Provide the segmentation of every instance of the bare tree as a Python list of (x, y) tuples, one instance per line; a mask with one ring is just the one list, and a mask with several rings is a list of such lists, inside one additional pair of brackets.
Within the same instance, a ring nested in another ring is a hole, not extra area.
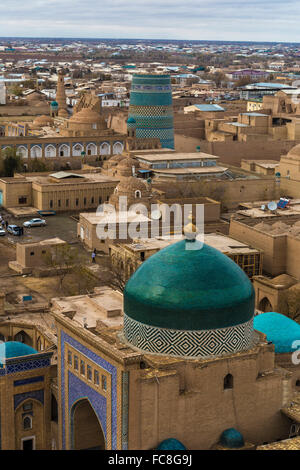
[(283, 295), (279, 304), (279, 308), (280, 312), (297, 322), (300, 323), (300, 288), (296, 288), (295, 287), (288, 289)]
[(122, 269), (120, 265), (117, 266), (112, 263), (110, 265), (110, 276), (108, 280), (107, 281), (107, 285), (112, 288), (119, 291), (119, 292), (123, 292), (124, 291), (127, 280), (125, 274), (124, 269)]
[(65, 277), (74, 270), (79, 268), (82, 264), (82, 260), (77, 248), (72, 247), (66, 243), (65, 244), (59, 245), (53, 247), (46, 253), (44, 258), (45, 262), (49, 267), (54, 269), (59, 279), (59, 290), (62, 290)]

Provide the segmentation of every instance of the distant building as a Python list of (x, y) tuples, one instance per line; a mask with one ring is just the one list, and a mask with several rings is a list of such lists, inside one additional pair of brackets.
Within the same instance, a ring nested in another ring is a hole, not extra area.
[(257, 79), (265, 79), (269, 77), (270, 76), (270, 72), (263, 71), (261, 70), (248, 69), (245, 69), (241, 70), (235, 71), (230, 74), (233, 80), (238, 80), (242, 78), (249, 77), (252, 79), (250, 80)]
[(46, 174), (42, 176), (35, 176), (33, 172), (31, 176), (0, 179), (0, 197), (3, 207), (8, 208), (20, 208), (33, 207), (38, 210), (72, 211), (90, 209), (95, 209), (101, 204), (108, 200), (118, 182), (116, 178), (105, 176), (99, 173), (73, 173), (61, 171), (53, 174)]
[(5, 105), (6, 103), (6, 87), (4, 83), (0, 83), (0, 105)]
[(253, 83), (240, 88), (240, 100), (249, 100), (255, 98), (261, 98), (266, 95), (273, 95), (279, 91), (290, 90), (294, 90), (298, 88), (284, 84), (276, 83)]

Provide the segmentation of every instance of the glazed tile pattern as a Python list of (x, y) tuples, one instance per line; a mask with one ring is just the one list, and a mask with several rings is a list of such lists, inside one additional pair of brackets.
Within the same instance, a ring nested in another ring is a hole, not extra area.
[[(86, 397), (92, 404), (98, 402), (94, 408), (103, 429), (106, 434), (107, 423), (106, 414), (103, 410), (105, 398), (83, 381), (69, 373), (68, 376), (70, 381), (68, 386), (65, 382), (65, 368), (68, 364), (65, 364), (65, 345), (70, 345), (80, 353), (85, 355), (89, 359), (97, 364), (105, 370), (111, 375), (111, 449), (117, 449), (117, 369), (111, 364), (98, 355), (93, 352), (63, 331), (61, 331), (61, 392), (62, 414), (62, 447), (66, 450), (66, 430), (69, 425), (69, 416), (65, 416), (65, 410), (66, 400), (68, 400), (68, 410), (70, 410), (75, 402), (80, 398)], [(105, 434), (107, 441), (108, 436)]]
[(49, 367), (50, 365), (50, 359), (42, 359), (38, 360), (26, 361), (21, 361), (14, 363), (9, 363), (7, 359), (6, 366), (6, 373), (8, 374), (20, 372), (34, 369), (39, 368)]
[(143, 351), (152, 353), (169, 355), (179, 357), (206, 357), (219, 356), (238, 352), (250, 349), (253, 344), (253, 318), (246, 323), (221, 329), (193, 331), (181, 330), (175, 330), (147, 325), (132, 319), (124, 313), (124, 333), (127, 340), (134, 346)]
[(37, 400), (41, 403), (43, 404), (44, 402), (44, 390), (35, 390), (37, 391), (32, 391), (24, 393), (22, 393), (14, 395), (14, 409), (16, 409), (19, 405), (21, 403), (29, 398), (31, 398)]
[[(172, 101), (172, 92), (170, 75), (145, 75), (135, 74), (132, 81), (129, 111), (128, 117), (135, 119), (136, 139), (148, 139), (159, 138), (162, 146), (166, 148), (174, 148), (174, 123)], [(128, 129), (133, 127), (131, 124)]]
[(127, 372), (122, 372), (122, 450), (128, 450), (128, 418), (129, 386), (129, 373)]
[(68, 375), (69, 377), (69, 415), (72, 416), (71, 410), (74, 409), (74, 406), (80, 399), (87, 398), (92, 406), (99, 419), (106, 440), (107, 442), (107, 428), (106, 424), (107, 422), (106, 409), (107, 407), (106, 398), (90, 387), (76, 376), (69, 371)]

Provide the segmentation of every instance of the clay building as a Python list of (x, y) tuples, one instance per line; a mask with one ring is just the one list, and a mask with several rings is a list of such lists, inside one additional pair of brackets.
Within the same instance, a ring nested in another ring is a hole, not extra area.
[[(177, 238), (163, 238), (138, 239), (134, 240), (130, 243), (118, 244), (111, 244), (109, 247), (109, 252), (113, 266), (120, 270), (125, 279), (129, 279), (139, 266), (151, 256), (166, 247), (178, 241)], [(211, 233), (205, 233), (204, 237), (204, 243), (217, 249), (228, 256), (240, 266), (250, 279), (262, 273), (262, 266), (263, 254), (261, 250), (254, 249), (252, 247), (221, 234)], [(208, 230), (207, 224), (205, 224), (205, 232)]]
[(17, 176), (14, 178), (4, 178), (0, 179), (0, 193), (2, 206), (9, 209), (31, 207), (37, 210), (76, 211), (87, 209), (96, 209), (99, 205), (108, 200), (118, 182), (117, 178), (105, 176), (97, 172), (91, 173), (74, 173), (61, 171), (60, 172), (37, 176), (34, 173), (30, 176)]
[(15, 271), (21, 274), (25, 274), (36, 273), (40, 272), (44, 270), (49, 270), (49, 266), (48, 257), (52, 250), (60, 246), (65, 245), (66, 242), (58, 238), (43, 240), (39, 242), (33, 243), (16, 243), (16, 261), (9, 261), (9, 267)]
[(275, 175), (279, 170), (279, 162), (275, 160), (250, 160), (242, 159), (241, 162), (241, 168), (246, 170), (249, 171), (264, 175)]
[[(229, 257), (206, 245), (201, 249), (185, 249), (186, 244), (198, 241), (182, 240), (163, 249), (146, 260), (130, 279), (126, 286), (123, 301), (102, 291), (76, 299), (53, 299), (53, 315), (56, 321), (60, 359), (58, 369), (60, 449), (167, 449), (175, 441), (178, 449), (210, 449), (218, 445), (240, 448), (255, 446), (290, 437), (291, 420), (281, 411), (290, 407), (294, 391), (290, 371), (277, 367), (274, 345), (268, 342), (265, 335), (253, 329), (254, 292), (248, 277)], [(233, 427), (238, 438), (235, 447), (229, 433)]]
[(70, 118), (67, 108), (63, 74), (59, 72), (56, 101), (52, 101), (49, 106), (46, 100), (46, 95), (34, 93), (25, 98), (34, 103), (47, 103), (47, 111), (41, 109), (40, 115), (31, 122), (6, 122), (4, 135), (0, 143), (0, 149), (13, 148), (23, 159), (26, 169), (30, 169), (32, 160), (39, 159), (52, 168), (61, 169), (62, 165), (71, 168), (81, 168), (82, 161), (89, 162), (100, 162), (100, 164), (111, 156), (122, 153), (125, 147), (126, 135), (117, 133), (107, 127), (107, 123), (101, 112), (100, 99), (92, 95), (79, 101), (74, 113)]
[(58, 449), (57, 365), (56, 346), (57, 341), (54, 330), (49, 327), (49, 320), (41, 319), (41, 315), (29, 315), (11, 319), (7, 319), (7, 313), (3, 310), (1, 314), (0, 341), (0, 356), (1, 366), (0, 370), (1, 392), (0, 398), (1, 426), (1, 439), (0, 444), (1, 450), (43, 450)]
[(300, 217), (299, 212), (298, 215), (274, 216), (259, 218), (254, 218), (244, 217), (231, 219), (230, 223), (229, 234), (236, 239), (250, 244), (254, 247), (263, 251), (263, 269), (264, 275), (256, 276), (252, 279), (256, 294), (256, 308), (260, 311), (280, 311), (282, 307), (282, 302), (288, 290), (298, 288), (300, 277), (299, 263), (300, 245), (299, 233)]
[(0, 371), (1, 393), (0, 398), (1, 420), (1, 450), (39, 450), (51, 448), (51, 401), (50, 397), (51, 361), (52, 352), (38, 352), (33, 348), (18, 341), (8, 341), (0, 343), (0, 360), (1, 366)]

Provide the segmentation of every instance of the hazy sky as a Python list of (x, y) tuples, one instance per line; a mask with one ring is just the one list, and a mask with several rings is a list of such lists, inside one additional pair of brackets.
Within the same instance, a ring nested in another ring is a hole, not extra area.
[(61, 37), (146, 38), (161, 39), (228, 40), (300, 42), (300, 0), (6, 0), (2, 0), (0, 18), (0, 36)]

